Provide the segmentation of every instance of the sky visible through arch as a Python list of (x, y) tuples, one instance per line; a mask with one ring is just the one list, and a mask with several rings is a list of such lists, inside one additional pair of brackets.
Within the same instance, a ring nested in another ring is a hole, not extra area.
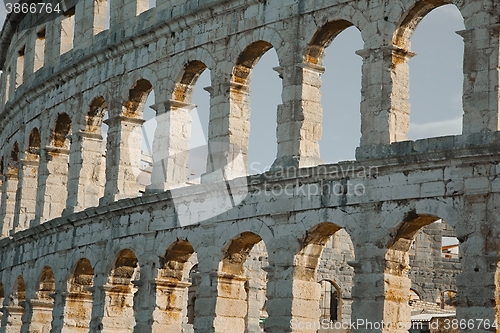
[[(411, 119), (408, 139), (412, 140), (436, 136), (461, 134), (462, 100), (462, 88), (463, 40), (454, 32), (464, 29), (463, 20), (457, 8), (451, 4), (434, 10), (426, 16), (418, 26), (412, 39), (411, 50), (417, 54), (410, 62), (410, 85)], [(322, 77), (323, 135), (320, 143), (321, 157), (326, 164), (344, 160), (352, 160), (360, 138), (360, 120), (361, 58), (354, 52), (363, 48), (360, 32), (354, 27), (350, 27), (340, 34), (327, 49), (324, 64), (326, 70)], [(249, 149), (249, 173), (254, 174), (267, 170), (276, 157), (276, 119), (277, 105), (281, 103), (281, 80), (272, 68), (279, 65), (275, 51), (271, 49), (262, 58), (254, 69), (251, 84), (251, 127)], [(206, 138), (208, 120), (209, 94), (202, 88), (210, 85), (210, 74), (207, 69), (199, 79), (195, 88), (193, 102), (199, 106), (193, 113), (193, 134), (192, 147), (201, 146)], [(0, 6), (0, 21), (2, 25), (5, 17), (5, 7)], [(149, 133), (154, 127), (154, 120), (149, 122)], [(146, 110), (144, 115), (150, 118), (152, 113)], [(148, 105), (155, 103), (153, 98), (149, 98)], [(152, 132), (148, 141), (152, 142)]]

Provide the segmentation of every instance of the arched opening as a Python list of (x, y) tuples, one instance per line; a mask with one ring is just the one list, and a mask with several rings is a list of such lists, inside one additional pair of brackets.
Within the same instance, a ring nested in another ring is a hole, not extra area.
[(30, 331), (39, 332), (51, 332), (52, 313), (54, 306), (54, 301), (51, 295), (55, 294), (55, 283), (54, 274), (51, 267), (47, 266), (42, 269), (38, 281), (36, 298), (30, 299), (32, 313), (30, 323)]
[[(153, 88), (150, 82), (144, 79), (139, 79), (129, 90), (127, 101), (122, 104), (122, 114), (107, 120), (109, 127), (107, 141), (107, 151), (112, 153), (106, 154), (106, 172), (105, 201), (113, 201), (121, 199), (140, 196), (145, 192), (145, 188), (151, 181), (151, 157), (147, 151), (150, 146), (148, 142), (148, 132), (154, 131), (155, 124), (154, 120), (149, 122), (144, 118), (146, 114), (154, 118), (154, 112), (145, 108), (148, 97), (152, 92)], [(152, 129), (147, 128), (145, 124), (153, 125)], [(142, 150), (144, 144), (146, 151)]]
[(197, 80), (193, 90), (192, 97), (193, 103), (196, 107), (191, 110), (191, 115), (192, 123), (188, 162), (190, 183), (199, 183), (201, 175), (205, 173), (207, 169), (208, 147), (208, 127), (210, 115), (210, 92), (211, 79), (209, 70), (204, 70)]
[[(311, 294), (299, 296), (300, 300), (296, 303), (309, 307), (314, 306), (312, 314), (315, 312), (314, 323), (324, 319), (332, 322), (350, 320), (351, 312), (351, 290), (353, 270), (346, 262), (354, 260), (354, 248), (350, 237), (345, 230), (333, 223), (325, 222), (317, 225), (310, 229), (302, 242), (303, 247), (295, 257), (295, 264), (294, 279), (296, 283), (304, 288), (311, 288)], [(332, 281), (342, 281), (342, 287), (338, 283)]]
[(341, 296), (339, 287), (333, 282), (328, 280), (322, 280), (320, 283), (321, 287), (320, 308), (321, 315), (320, 316), (320, 322), (334, 322), (338, 321), (342, 314), (341, 311)]
[[(79, 179), (81, 184), (84, 188), (83, 192), (87, 194), (83, 199), (85, 200), (82, 206), (86, 208), (99, 205), (98, 199), (104, 196), (106, 161), (108, 150), (106, 141), (107, 139), (108, 126), (105, 120), (109, 118), (107, 104), (103, 96), (98, 96), (92, 100), (89, 106), (89, 110), (86, 116), (86, 125), (85, 132), (82, 136), (81, 141), (81, 151), (85, 151), (83, 158), (82, 168)], [(92, 193), (92, 198), (89, 197)]]
[(260, 174), (269, 170), (276, 159), (277, 155), (277, 108), (282, 102), (281, 96), (282, 90), (282, 84), (279, 72), (280, 70), (278, 57), (274, 49), (270, 49), (263, 54), (260, 59), (258, 59), (246, 80), (246, 84), (249, 85), (250, 98), (250, 129), (248, 145), (248, 174)]
[[(208, 125), (208, 121), (201, 123), (200, 110), (206, 119), (210, 112), (210, 101), (208, 98), (208, 104), (205, 103), (205, 108), (198, 109), (197, 105), (193, 104), (193, 100), (195, 96), (195, 91), (203, 88), (199, 82), (200, 77), (204, 76), (210, 83), (210, 72), (202, 61), (195, 60), (186, 64), (178, 77), (172, 99), (174, 102), (170, 107), (170, 112), (174, 111), (176, 114), (171, 116), (169, 126), (184, 123), (180, 137), (176, 139), (172, 138), (168, 148), (171, 153), (167, 164), (174, 166), (172, 158), (180, 160), (178, 168), (182, 169), (173, 174), (178, 174), (180, 178), (172, 179), (171, 184), (183, 184), (188, 180), (193, 183), (200, 183), (199, 177), (206, 172), (206, 164), (208, 152), (207, 141), (204, 128)], [(179, 142), (178, 147), (184, 147), (185, 151), (181, 149), (176, 149), (175, 141)], [(196, 97), (201, 97), (199, 91)]]
[[(450, 259), (442, 256), (443, 247), (442, 240), (443, 235), (452, 235), (453, 230), (449, 225), (436, 216), (412, 212), (407, 215), (404, 223), (400, 226), (394, 238), (389, 245), (386, 257), (385, 280), (387, 281), (385, 294), (393, 296), (386, 298), (385, 320), (396, 320), (408, 322), (411, 315), (424, 313), (429, 314), (438, 314), (444, 312), (439, 310), (441, 304), (436, 301), (436, 296), (442, 289), (456, 288), (456, 276), (462, 271), (459, 259)], [(410, 291), (420, 290), (417, 299)], [(433, 270), (434, 274), (428, 275), (429, 267)]]
[(22, 177), (21, 181), (18, 185), (18, 206), (17, 211), (19, 211), (18, 221), (14, 222), (16, 230), (23, 230), (29, 228), (31, 220), (35, 218), (36, 210), (36, 201), (38, 182), (38, 173), (40, 157), (41, 139), (39, 130), (35, 126), (30, 133), (25, 153), (25, 161), (21, 164), (22, 170)]
[[(344, 229), (340, 229), (330, 236), (323, 247), (316, 272), (316, 281), (320, 282), (322, 296), (320, 299), (320, 308), (321, 314), (320, 319), (327, 319), (331, 322), (340, 321), (348, 321), (351, 319), (352, 291), (352, 282), (354, 274), (353, 269), (348, 263), (355, 260), (354, 250), (354, 246), (348, 233)], [(329, 234), (327, 230), (320, 231), (324, 226), (315, 231), (312, 228), (311, 233), (318, 232), (325, 232)], [(330, 319), (326, 318), (329, 313)], [(330, 231), (334, 230), (333, 226)]]
[(72, 130), (72, 122), (69, 116), (65, 113), (59, 113), (51, 131), (50, 140), (50, 144), (45, 148), (47, 153), (41, 162), (38, 183), (39, 191), (39, 195), (44, 197), (37, 197), (37, 201), (40, 203), (37, 207), (37, 217), (39, 217), (41, 222), (57, 217), (61, 215), (66, 206), (68, 191), (70, 142), (71, 144), (70, 134)]
[(267, 250), (260, 236), (251, 232), (244, 232), (234, 238), (224, 247), (222, 260), (220, 264), (217, 287), (217, 294), (216, 315), (218, 319), (215, 323), (216, 329), (218, 325), (226, 319), (230, 322), (235, 332), (259, 332), (268, 315), (265, 308), (266, 294), (267, 272), (262, 269), (267, 266)]
[(151, 90), (148, 95), (144, 106), (143, 117), (144, 122), (141, 129), (142, 136), (141, 147), (141, 157), (139, 174), (137, 177), (137, 182), (139, 186), (139, 192), (141, 196), (146, 192), (146, 188), (151, 185), (153, 162), (153, 144), (154, 136), (157, 126), (156, 112), (152, 107), (155, 103), (155, 95), (154, 90)]
[[(280, 264), (273, 263), (266, 270), (270, 271), (267, 293), (268, 301), (266, 309), (270, 317), (265, 326), (266, 330), (272, 330), (285, 320), (290, 323), (292, 329), (306, 332), (323, 332), (322, 328), (332, 328), (336, 327), (320, 325), (322, 319), (325, 319), (324, 323), (334, 325), (333, 321), (349, 322), (351, 318), (351, 289), (354, 272), (348, 263), (354, 260), (354, 247), (348, 233), (339, 226), (330, 222), (323, 222), (315, 225), (308, 230), (296, 246), (297, 251), (293, 256), (293, 266), (279, 267), (286, 262), (279, 257)], [(330, 283), (335, 280), (335, 284)]]
[[(241, 159), (240, 165), (235, 167), (241, 168), (244, 173), (258, 174), (267, 171), (276, 158), (277, 142), (276, 134), (277, 104), (281, 104), (281, 81), (275, 73), (270, 74), (276, 76), (270, 77), (269, 72), (273, 67), (279, 70), (279, 65), (276, 52), (266, 53), (273, 48), (269, 42), (261, 40), (248, 45), (239, 56), (232, 72), (232, 84), (230, 90), (231, 111), (235, 118), (233, 127), (236, 135), (232, 142), (233, 160), (238, 164), (237, 159)], [(253, 84), (251, 78), (255, 78)], [(254, 126), (250, 125), (253, 120)]]
[(194, 264), (189, 273), (189, 280), (191, 284), (188, 289), (188, 293), (187, 314), (187, 324), (192, 325), (194, 324), (195, 314), (196, 292), (198, 286), (200, 282), (200, 277), (198, 269), (198, 264)]
[(446, 310), (452, 313), (455, 313), (458, 305), (456, 297), (456, 291), (452, 290), (447, 290), (440, 293), (436, 300), (436, 304), (443, 310)]
[(184, 330), (191, 331), (194, 317), (194, 313), (190, 313), (190, 307), (193, 308), (195, 304), (189, 289), (192, 285), (191, 281), (195, 278), (192, 270), (197, 260), (194, 250), (190, 243), (186, 240), (178, 240), (169, 247), (161, 260), (157, 280), (155, 298), (157, 306), (152, 315), (153, 318), (162, 318), (153, 322), (153, 332), (175, 332)]
[(65, 300), (64, 319), (64, 323), (63, 324), (64, 330), (69, 330), (72, 332), (81, 333), (88, 332), (91, 318), (93, 300), (93, 296), (90, 288), (92, 288), (94, 284), (94, 270), (89, 260), (84, 258), (78, 260), (74, 268), (68, 281), (68, 293)]
[[(322, 99), (317, 101), (317, 96), (312, 93), (307, 96), (308, 115), (315, 115), (315, 123), (313, 135), (315, 142), (319, 141), (320, 156), (323, 162), (328, 163), (354, 159), (356, 147), (359, 145), (361, 125), (360, 107), (361, 99), (361, 73), (362, 59), (354, 52), (363, 48), (363, 42), (360, 31), (348, 21), (340, 20), (327, 23), (318, 30), (311, 41), (305, 59), (309, 67), (304, 75), (314, 79), (309, 84), (313, 90), (320, 90), (319, 95)], [(328, 130), (322, 130), (323, 125)]]
[(23, 325), (22, 318), (24, 314), (24, 304), (22, 303), (26, 301), (26, 285), (23, 276), (18, 276), (13, 285), (8, 306), (4, 307), (6, 310), (6, 314), (4, 311), (4, 315), (6, 315), (6, 326), (10, 328), (13, 332), (17, 331), (18, 333)]
[[(410, 90), (409, 99), (412, 111), (409, 124), (408, 138), (413, 140), (432, 137), (461, 134), (463, 110), (462, 103), (463, 71), (463, 39), (454, 32), (465, 29), (463, 17), (457, 7), (444, 0), (438, 1), (419, 1), (403, 18), (398, 29), (395, 34), (393, 42), (397, 47), (409, 51), (411, 46), (416, 55), (409, 61), (410, 79)], [(445, 55), (446, 61), (441, 57), (436, 57), (437, 54)]]
[(134, 303), (134, 295), (137, 290), (134, 282), (139, 280), (139, 267), (138, 260), (134, 252), (129, 249), (125, 249), (119, 252), (114, 262), (112, 270), (104, 289), (106, 295), (104, 307), (104, 315), (102, 319), (103, 330), (112, 332), (115, 331), (133, 331), (134, 327), (136, 323), (133, 309)]
[(40, 152), (41, 138), (39, 130), (35, 126), (30, 133), (26, 155), (27, 160), (32, 161), (38, 161)]
[[(194, 60), (185, 64), (176, 79), (174, 88), (167, 103), (156, 107), (158, 114), (157, 119), (158, 123), (153, 146), (153, 161), (152, 190), (158, 191), (176, 188), (187, 184), (200, 183), (199, 177), (206, 172), (207, 151), (205, 122), (202, 124), (197, 108), (193, 101), (193, 93), (200, 77), (204, 73), (208, 73), (206, 65), (202, 61)], [(208, 117), (208, 103), (204, 103), (203, 115)]]
[(10, 151), (4, 171), (4, 181), (2, 195), (2, 203), (0, 221), (3, 221), (2, 236), (8, 236), (10, 232), (14, 227), (14, 221), (16, 214), (15, 209), (16, 199), (19, 183), (19, 146), (17, 142), (15, 142)]

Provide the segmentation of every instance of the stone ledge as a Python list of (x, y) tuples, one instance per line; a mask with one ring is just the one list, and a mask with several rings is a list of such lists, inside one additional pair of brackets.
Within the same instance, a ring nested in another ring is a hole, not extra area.
[(500, 131), (495, 132), (485, 132), (462, 135), (437, 137), (422, 139), (414, 141), (408, 140), (409, 141), (396, 142), (386, 145), (373, 145), (356, 148), (356, 161), (362, 161), (380, 159), (393, 158), (401, 163), (416, 163), (431, 160), (447, 159), (460, 157), (484, 155), (494, 153), (500, 153)]

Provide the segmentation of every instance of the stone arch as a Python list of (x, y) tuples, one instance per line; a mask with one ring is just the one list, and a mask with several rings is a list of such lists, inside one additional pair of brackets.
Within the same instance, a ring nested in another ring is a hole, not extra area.
[(38, 128), (34, 127), (31, 131), (28, 139), (28, 143), (26, 151), (27, 155), (26, 158), (29, 160), (38, 160), (40, 152), (41, 144), (41, 136)]
[(52, 314), (54, 307), (54, 300), (52, 297), (56, 290), (54, 273), (50, 266), (44, 266), (41, 271), (37, 281), (36, 292), (36, 296), (30, 299), (31, 307), (30, 330), (38, 332), (50, 332), (52, 325)]
[(19, 275), (15, 280), (12, 286), (10, 296), (9, 302), (8, 306), (4, 307), (8, 311), (4, 312), (6, 326), (11, 328), (13, 332), (14, 331), (20, 331), (23, 324), (24, 311), (25, 313), (24, 306), (21, 304), (26, 301), (26, 284), (24, 279), (22, 275)]
[(67, 295), (65, 299), (64, 319), (63, 327), (79, 333), (88, 332), (90, 324), (93, 301), (93, 296), (90, 288), (94, 286), (94, 269), (90, 261), (85, 258), (80, 258), (74, 265), (67, 282)]
[(415, 293), (416, 297), (417, 295), (420, 300), (422, 299), (422, 291), (420, 287), (418, 286), (412, 286), (412, 288), (410, 288), (410, 294), (411, 292)]
[(238, 57), (235, 65), (232, 72), (232, 80), (237, 83), (244, 85), (248, 85), (250, 77), (251, 71), (253, 68), (264, 54), (274, 46), (270, 43), (264, 40), (260, 40), (254, 42), (249, 45), (242, 51)]
[(397, 28), (394, 33), (392, 42), (396, 46), (405, 50), (409, 50), (410, 39), (421, 20), (431, 11), (441, 6), (451, 4), (455, 5), (462, 14), (462, 9), (459, 4), (460, 1), (444, 0), (417, 0), (412, 6), (406, 9), (397, 25)]
[[(266, 288), (261, 277), (266, 274), (262, 269), (263, 267), (262, 263), (267, 261), (253, 263), (248, 259), (267, 255), (267, 250), (262, 238), (256, 233), (248, 231), (244, 231), (229, 240), (223, 248), (221, 261), (219, 262), (216, 313), (217, 317), (226, 318), (233, 323), (235, 331), (244, 331), (246, 328), (250, 330), (259, 330), (259, 323), (265, 311), (265, 304), (264, 299), (259, 299), (259, 290), (265, 290)], [(230, 304), (232, 309), (226, 307)]]
[(354, 24), (346, 20), (334, 20), (336, 21), (331, 21), (325, 24), (319, 28), (311, 39), (309, 43), (304, 57), (304, 61), (316, 65), (321, 65), (325, 52), (325, 50), (331, 43), (341, 32), (350, 27)]
[(18, 142), (15, 142), (12, 147), (10, 151), (9, 161), (7, 167), (7, 171), (8, 175), (17, 176), (18, 169), (19, 167), (18, 163), (20, 159), (20, 151)]
[(133, 118), (141, 118), (144, 106), (149, 93), (153, 90), (153, 86), (149, 80), (141, 78), (136, 81), (135, 82), (128, 91), (128, 95), (126, 100), (123, 104), (122, 111), (122, 115)]
[[(385, 253), (384, 280), (384, 293), (386, 293), (384, 311), (385, 315), (384, 320), (404, 322), (410, 320), (411, 307), (408, 301), (410, 297), (410, 290), (412, 287), (412, 283), (408, 276), (410, 269), (409, 251), (418, 232), (433, 223), (441, 221), (441, 216), (430, 214), (432, 212), (436, 212), (436, 207), (443, 205), (441, 203), (432, 207), (419, 207), (419, 209), (407, 209), (402, 221), (394, 231), (390, 233), (390, 239), (387, 245), (387, 252)], [(441, 257), (441, 247), (438, 248), (439, 258)], [(419, 295), (425, 297), (426, 292), (425, 290)], [(450, 226), (456, 225), (457, 221), (454, 221)], [(429, 201), (429, 203), (435, 203), (435, 201)], [(437, 260), (433, 257), (433, 261)]]
[(102, 127), (103, 119), (107, 111), (107, 105), (104, 96), (99, 96), (94, 98), (93, 98), (89, 105), (89, 109), (86, 115), (86, 126), (85, 131), (91, 133), (95, 133), (99, 134)]
[(450, 289), (446, 289), (441, 291), (440, 291), (436, 298), (436, 302), (441, 308), (442, 309), (446, 309), (450, 310), (451, 309), (456, 311), (457, 305), (457, 301), (456, 297), (457, 295), (457, 291), (455, 290)]
[(69, 138), (67, 137), (71, 131), (72, 123), (71, 119), (65, 112), (58, 114), (52, 133), (51, 138), (51, 143), (53, 147), (60, 148), (69, 148)]
[(206, 64), (201, 61), (197, 60), (192, 60), (184, 65), (177, 78), (173, 94), (172, 95), (172, 99), (179, 102), (191, 103), (192, 93), (195, 85), (199, 77), (207, 68)]
[(37, 203), (36, 200), (38, 184), (38, 178), (41, 149), (41, 135), (38, 127), (33, 127), (29, 134), (25, 147), (24, 158), (20, 166), (22, 169), (22, 177), (18, 186), (18, 194), (16, 200), (16, 210), (18, 213), (14, 222), (14, 229), (21, 230), (29, 228), (30, 222), (35, 216)]
[(332, 235), (333, 235), (342, 228), (336, 224), (328, 222), (320, 223), (313, 227), (308, 231), (302, 241), (303, 247), (296, 256), (295, 262), (296, 268), (294, 275), (295, 279), (311, 282), (316, 282), (316, 276), (318, 264), (324, 247)]
[(1, 232), (3, 236), (7, 236), (14, 226), (14, 221), (16, 217), (16, 213), (15, 209), (18, 190), (19, 181), (20, 151), (18, 142), (17, 141), (11, 146), (10, 150), (3, 161), (3, 180), (4, 182), (2, 190), (2, 201), (0, 205), (0, 223), (3, 223)]
[(187, 314), (187, 304), (188, 288), (191, 284), (189, 281), (189, 272), (191, 268), (191, 258), (195, 253), (194, 249), (189, 241), (185, 239), (179, 239), (171, 244), (166, 251), (160, 258), (157, 275), (153, 286), (154, 294), (147, 294), (147, 300), (151, 305), (152, 313), (149, 313), (152, 323), (152, 332), (168, 332), (181, 331), (183, 326), (187, 323), (184, 318)]
[(135, 253), (130, 249), (124, 249), (118, 252), (113, 263), (111, 271), (104, 289), (105, 294), (104, 315), (102, 319), (103, 330), (109, 331), (132, 330), (136, 324), (134, 313), (134, 293), (138, 290), (133, 282), (138, 280), (140, 268), (138, 259)]
[(324, 320), (331, 321), (338, 321), (342, 319), (343, 312), (342, 311), (342, 294), (341, 289), (335, 281), (331, 279), (324, 279), (319, 282), (321, 285), (320, 310), (321, 312), (320, 321)]

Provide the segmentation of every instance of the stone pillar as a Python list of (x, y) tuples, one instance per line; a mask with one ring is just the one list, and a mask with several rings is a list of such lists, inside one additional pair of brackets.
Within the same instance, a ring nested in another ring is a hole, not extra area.
[(247, 175), (247, 155), (250, 126), (249, 121), (250, 112), (249, 89), (248, 85), (235, 82), (214, 82), (212, 86), (207, 89), (211, 94), (210, 118), (208, 132), (208, 153), (206, 174), (202, 175), (202, 182), (212, 182), (232, 179)]
[(5, 329), (5, 333), (17, 333), (21, 332), (21, 328), (23, 324), (22, 319), (24, 312), (24, 308), (20, 305), (15, 305), (13, 304), (8, 306), (4, 306), (4, 310), (5, 324), (6, 322)]
[[(59, 331), (55, 329), (50, 332), (54, 333), (58, 332), (67, 333), (88, 333), (91, 319), (93, 300), (93, 295), (91, 294), (72, 292), (67, 293), (60, 293), (60, 301), (64, 303), (62, 317), (62, 329)], [(54, 300), (58, 301), (57, 296)]]
[(53, 318), (52, 323), (52, 327), (50, 331), (52, 333), (61, 333), (62, 331), (65, 315), (64, 317), (65, 303), (65, 296), (63, 292), (56, 290), (54, 293), (49, 295), (53, 300), (53, 309), (52, 316)]
[(247, 314), (247, 308), (245, 284), (248, 278), (212, 271), (210, 272), (200, 272), (202, 277), (201, 282), (196, 291), (196, 295), (194, 328), (196, 332), (214, 332), (221, 333), (244, 332), (246, 327), (245, 318)]
[(17, 171), (6, 170), (6, 174), (4, 175), (4, 179), (2, 185), (2, 193), (0, 209), (0, 223), (2, 223), (1, 232), (1, 237), (7, 237), (10, 233), (13, 227), (14, 218), (15, 212), (15, 204), (16, 194), (18, 186), (18, 175)]
[(101, 287), (105, 295), (104, 314), (102, 318), (102, 333), (130, 333), (133, 329), (135, 325), (135, 317), (133, 309), (133, 293), (129, 285), (120, 285), (116, 284), (112, 285), (107, 285)]
[(408, 100), (409, 96), (409, 71), (408, 60), (415, 55), (411, 51), (392, 45), (374, 49), (365, 49), (355, 52), (363, 58), (362, 72), (361, 107), (361, 138), (360, 147), (374, 145), (389, 144), (393, 142), (408, 140), (406, 136), (409, 128), (410, 105)]
[(487, 131), (498, 131), (500, 127), (499, 107), (500, 93), (498, 88), (500, 83), (500, 74), (499, 70), (500, 62), (500, 24), (489, 25), (489, 26), (478, 27), (457, 32), (464, 38), (464, 63), (463, 70), (464, 74), (463, 103), (464, 112), (463, 119), (463, 134), (476, 133)]
[(283, 327), (291, 327), (287, 332), (299, 333), (315, 333), (317, 329), (313, 329), (307, 326), (307, 324), (313, 324), (318, 322), (320, 317), (319, 302), (321, 291), (320, 284), (314, 281), (310, 281), (302, 280), (294, 276), (296, 272), (296, 267), (290, 266), (273, 265), (264, 268), (268, 273), (267, 294), (266, 309), (269, 316), (266, 321), (265, 326), (265, 331), (271, 333), (283, 332)]
[(100, 1), (86, 0), (76, 2), (75, 9), (75, 21), (74, 42), (74, 46), (78, 48), (85, 49), (92, 46), (94, 31), (95, 12), (95, 8), (99, 5)]
[[(468, 327), (461, 329), (460, 333), (475, 333), (498, 332), (499, 328), (486, 327), (487, 323), (491, 325), (495, 322), (499, 325), (497, 308), (500, 308), (500, 285), (498, 264), (499, 260), (498, 247), (498, 241), (500, 234), (497, 215), (499, 194), (494, 193), (488, 195), (478, 194), (465, 194), (464, 199), (464, 205), (467, 209), (461, 214), (466, 218), (465, 223), (457, 225), (456, 233), (458, 238), (461, 242), (459, 250), (461, 261), (462, 272), (456, 277), (457, 293), (457, 319), (467, 321), (472, 320), (477, 324), (473, 327)], [(475, 189), (466, 189), (465, 191), (474, 193)], [(482, 320), (483, 325), (479, 327), (477, 323)]]
[[(355, 272), (352, 293), (353, 300), (352, 309), (352, 323), (359, 323), (353, 331), (357, 333), (365, 332), (404, 333), (409, 331), (403, 327), (398, 327), (398, 322), (407, 324), (411, 322), (411, 312), (408, 303), (411, 280), (407, 277), (408, 265), (408, 256), (406, 252), (391, 250), (380, 249), (374, 246), (367, 246), (356, 250), (356, 261), (348, 263), (353, 267)], [(381, 327), (381, 322), (386, 323), (386, 327)]]
[(104, 143), (101, 135), (87, 132), (79, 132), (74, 135), (70, 150), (70, 164), (71, 166), (68, 179), (68, 188), (72, 189), (68, 194), (66, 209), (67, 214), (80, 211), (90, 207), (95, 207), (99, 205), (99, 198), (103, 197), (105, 178), (105, 159), (103, 155), (104, 151), (103, 147)]
[(125, 116), (119, 116), (105, 121), (109, 128), (107, 141), (106, 170), (106, 182), (104, 192), (104, 196), (100, 202), (102, 204), (107, 204), (125, 198), (137, 197), (139, 193), (139, 187), (136, 179), (140, 172), (141, 146), (142, 136), (141, 131), (144, 120)]
[(35, 218), (32, 225), (37, 225), (51, 219), (61, 216), (66, 205), (68, 185), (69, 150), (64, 148), (48, 147), (43, 149), (40, 159), (38, 179), (37, 205), (36, 209)]
[(20, 212), (14, 216), (14, 230), (15, 232), (26, 229), (30, 227), (30, 221), (34, 218), (37, 204), (36, 200), (37, 192), (37, 183), (39, 162), (36, 160), (31, 160), (25, 159), (20, 161), (21, 167), (19, 171), (19, 177), (22, 181), (18, 183), (18, 187), (16, 201), (16, 212)]
[(53, 300), (41, 299), (34, 299), (28, 302), (31, 313), (30, 320), (25, 326), (29, 326), (29, 330), (26, 330), (26, 332), (33, 332), (46, 333), (50, 332), (52, 324), (52, 313), (54, 306)]
[(191, 134), (191, 125), (192, 121), (190, 112), (196, 105), (170, 100), (163, 103), (158, 103), (150, 107), (156, 110), (157, 118), (157, 126), (153, 143), (153, 167), (151, 179), (151, 185), (146, 189), (150, 192), (159, 192), (184, 185), (189, 178), (190, 174), (188, 164)]
[(178, 332), (182, 332), (183, 314), (187, 292), (187, 288), (192, 284), (180, 281), (155, 279), (148, 281), (141, 281), (137, 284), (138, 290), (134, 304), (136, 316), (136, 325), (134, 329), (134, 333), (151, 333)]
[(277, 117), (277, 136), (278, 146), (277, 159), (273, 165), (273, 169), (291, 167), (304, 167), (315, 166), (322, 163), (320, 157), (319, 142), (321, 138), (322, 130), (321, 82), (321, 74), (325, 71), (324, 67), (310, 63), (296, 63), (284, 68), (279, 67), (275, 68), (283, 79), (283, 104), (278, 106)]

